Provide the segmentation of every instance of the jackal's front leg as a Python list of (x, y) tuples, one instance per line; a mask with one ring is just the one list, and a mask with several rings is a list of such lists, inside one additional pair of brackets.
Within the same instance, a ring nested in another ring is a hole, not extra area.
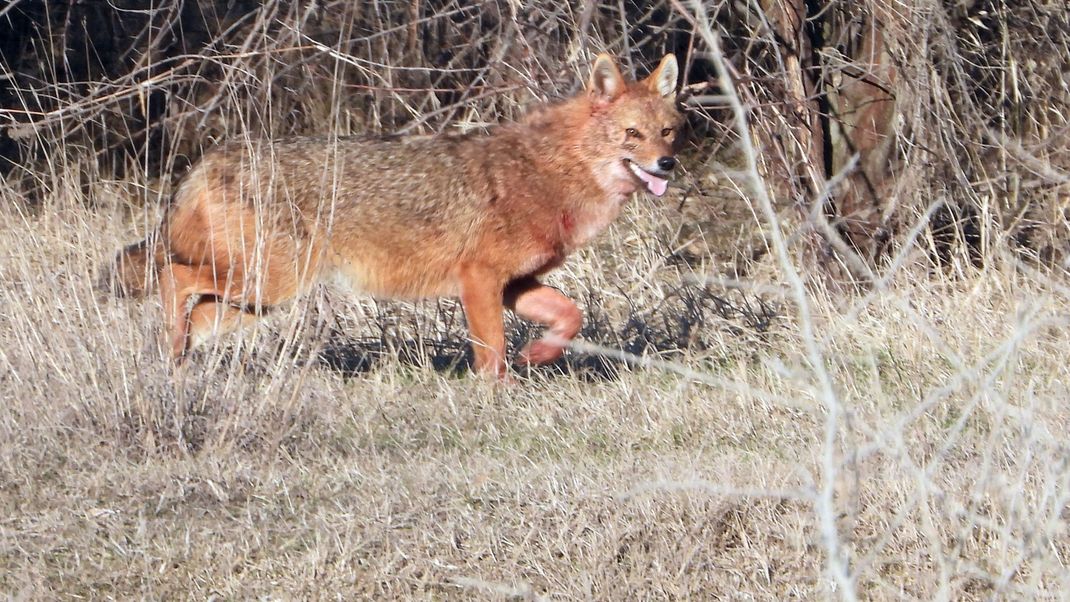
[(502, 284), (493, 271), (477, 265), (466, 265), (461, 269), (460, 277), (462, 288), (461, 300), (468, 323), (475, 357), (475, 368), (480, 372), (503, 380), (507, 380), (507, 369), (505, 361), (505, 349)]
[(582, 326), (583, 316), (577, 306), (569, 299), (556, 289), (542, 284), (532, 277), (511, 282), (505, 289), (504, 304), (522, 318), (547, 326), (548, 330), (543, 337), (528, 344), (521, 352), (519, 361), (528, 364), (542, 364), (552, 362), (560, 357), (569, 343), (579, 332)]

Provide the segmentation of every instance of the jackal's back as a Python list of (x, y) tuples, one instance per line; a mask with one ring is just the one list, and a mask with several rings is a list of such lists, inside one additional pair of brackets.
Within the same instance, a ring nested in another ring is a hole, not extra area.
[(190, 264), (226, 264), (233, 270), (257, 274), (274, 265), (273, 279), (296, 286), (321, 278), (339, 278), (368, 293), (412, 297), (455, 294), (449, 274), (474, 238), (473, 233), (485, 225), (494, 195), (473, 139), (420, 137), (396, 140), (356, 138), (330, 140), (313, 138), (225, 146), (208, 154), (183, 181), (167, 223), (169, 251), (177, 261)]

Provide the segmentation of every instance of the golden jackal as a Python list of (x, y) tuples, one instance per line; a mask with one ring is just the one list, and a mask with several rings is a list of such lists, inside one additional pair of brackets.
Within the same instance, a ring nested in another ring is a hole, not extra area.
[(306, 139), (223, 146), (206, 154), (182, 181), (156, 235), (119, 251), (115, 277), (121, 291), (144, 294), (151, 271), (158, 278), (171, 353), (176, 360), (211, 335), (227, 331), (325, 280), (340, 281), (372, 295), (394, 298), (459, 297), (466, 315), (478, 371), (506, 378), (503, 309), (548, 327), (548, 333), (522, 350), (521, 361), (540, 364), (557, 359), (581, 327), (582, 315), (573, 302), (537, 278), (561, 264), (569, 253), (590, 241), (615, 218), (628, 195), (643, 187), (658, 197), (666, 191), (668, 174), (675, 166), (673, 143), (682, 118), (676, 107), (677, 61), (667, 54), (647, 80), (626, 82), (612, 59), (603, 54), (595, 60), (587, 89), (576, 97), (532, 111), (522, 122), (496, 126), (489, 134), (398, 139)]

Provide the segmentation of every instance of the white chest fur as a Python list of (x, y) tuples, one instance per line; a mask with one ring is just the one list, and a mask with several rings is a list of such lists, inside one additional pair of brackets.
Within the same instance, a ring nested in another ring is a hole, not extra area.
[(573, 222), (570, 240), (572, 248), (576, 248), (586, 245), (608, 227), (618, 216), (622, 206), (628, 195), (622, 194), (612, 194), (601, 203), (592, 203), (574, 213), (572, 218)]

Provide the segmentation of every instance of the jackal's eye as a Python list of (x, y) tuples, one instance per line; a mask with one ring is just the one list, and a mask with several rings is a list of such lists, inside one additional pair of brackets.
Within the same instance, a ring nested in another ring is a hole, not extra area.
[(663, 137), (667, 137), (671, 135), (673, 133), (673, 129), (671, 128), (665, 128), (661, 130), (661, 134)]
[(626, 131), (626, 135), (631, 138), (640, 137), (640, 135), (637, 129), (635, 128), (627, 128)]

